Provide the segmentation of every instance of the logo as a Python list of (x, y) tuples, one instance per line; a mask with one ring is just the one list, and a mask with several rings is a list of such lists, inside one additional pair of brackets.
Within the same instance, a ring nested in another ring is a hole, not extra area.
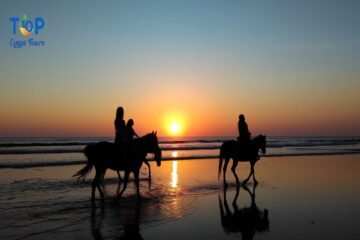
[[(10, 17), (9, 20), (11, 23), (12, 31), (12, 35), (19, 36), (28, 37), (32, 36), (37, 37), (42, 30), (43, 32), (45, 25), (45, 20), (41, 17), (36, 17), (33, 19), (28, 18), (28, 17), (25, 13), (21, 18), (17, 17)], [(22, 40), (11, 38), (9, 43), (12, 48), (33, 47), (41, 47), (45, 46), (45, 41), (37, 39), (31, 38), (30, 38), (26, 40), (20, 39)]]

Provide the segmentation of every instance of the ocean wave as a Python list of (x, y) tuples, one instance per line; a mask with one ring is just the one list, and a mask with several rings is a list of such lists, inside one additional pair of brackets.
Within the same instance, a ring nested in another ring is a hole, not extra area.
[[(0, 143), (0, 147), (41, 147), (43, 146), (47, 147), (54, 146), (85, 146), (89, 144), (94, 144), (98, 142), (98, 141), (91, 142), (85, 141), (87, 142), (36, 142), (16, 143), (10, 142), (4, 143)], [(159, 141), (159, 144), (167, 145), (170, 144), (176, 144), (207, 143), (221, 143), (230, 139), (215, 139), (211, 140), (201, 139), (199, 140), (183, 140), (163, 141)]]
[[(19, 162), (12, 163), (8, 162), (4, 163), (0, 163), (0, 168), (23, 168), (44, 167), (63, 166), (85, 164), (87, 160), (83, 159), (83, 160), (56, 161), (43, 161), (39, 162), (35, 161), (23, 163)], [(356, 154), (360, 154), (360, 149), (348, 149), (346, 150), (335, 150), (331, 151), (313, 152), (309, 152), (287, 153), (277, 153), (271, 154), (261, 155), (261, 157), (269, 158), (274, 157), (282, 157), (305, 156), (311, 156), (334, 155), (343, 155)], [(162, 158), (162, 161), (192, 160), (213, 159), (218, 159), (220, 155), (193, 155), (195, 156), (171, 157), (166, 157)], [(155, 161), (151, 158), (149, 158), (148, 161)]]
[[(95, 143), (97, 142), (59, 142), (55, 143), (0, 143), (0, 154), (33, 154), (66, 153), (82, 153), (86, 145)], [(360, 138), (338, 139), (328, 138), (319, 139), (317, 138), (280, 138), (275, 140), (270, 138), (267, 144), (267, 148), (271, 149), (292, 148), (329, 147), (337, 146), (336, 147), (346, 146), (347, 148), (352, 147), (360, 149)], [(217, 139), (205, 140), (199, 140), (173, 141), (160, 141), (160, 148), (164, 151), (170, 151), (215, 150), (220, 149), (221, 144), (230, 139)]]
[[(111, 141), (113, 138), (71, 138), (65, 139), (61, 138), (43, 139), (19, 139), (15, 140), (0, 138), (0, 168), (22, 168), (73, 165), (85, 163), (85, 156), (82, 155), (85, 145), (95, 143), (101, 141)], [(319, 155), (350, 154), (360, 153), (360, 137), (268, 137), (266, 157), (300, 156)], [(214, 137), (212, 138), (187, 138), (177, 139), (159, 138), (160, 147), (164, 152), (163, 157), (163, 161), (172, 160), (217, 159), (222, 142), (235, 138), (227, 137)]]
[[(0, 154), (39, 154), (58, 153), (83, 153), (83, 149), (6, 149), (4, 150), (0, 150)], [(190, 150), (213, 150), (220, 149), (220, 146), (175, 146), (173, 147), (161, 147), (162, 152), (163, 151), (171, 151)]]
[[(360, 144), (360, 137), (347, 137), (343, 138), (333, 137), (326, 137), (322, 138), (312, 137), (307, 138), (305, 137), (268, 137), (268, 147), (274, 147), (272, 148), (283, 147), (289, 147), (296, 146), (300, 147), (304, 146), (308, 146), (347, 145)], [(0, 144), (0, 148), (26, 147), (47, 147), (78, 146), (85, 146), (90, 144), (94, 144), (100, 141), (103, 141), (103, 139), (99, 139), (99, 141), (82, 141), (40, 142), (4, 142), (4, 139)], [(159, 143), (160, 145), (183, 144), (206, 144), (217, 143), (221, 144), (225, 141), (231, 140), (235, 140), (237, 138), (227, 138), (206, 139), (184, 140), (160, 140)]]

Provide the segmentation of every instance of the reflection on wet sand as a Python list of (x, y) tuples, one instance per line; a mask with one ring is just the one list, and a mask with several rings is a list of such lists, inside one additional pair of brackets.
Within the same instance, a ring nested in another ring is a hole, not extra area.
[[(130, 239), (139, 240), (143, 239), (140, 232), (140, 219), (141, 203), (137, 202), (131, 206), (126, 206), (126, 210), (124, 209), (118, 209), (123, 214), (116, 217), (116, 215), (111, 219), (115, 221), (112, 228), (111, 229), (111, 238), (122, 239)], [(104, 223), (103, 224), (106, 214), (104, 206), (100, 208), (98, 213), (94, 206), (91, 213), (91, 227), (93, 239), (98, 240), (106, 239), (110, 237), (103, 233), (103, 228), (105, 228)], [(120, 220), (122, 221), (118, 224), (114, 224), (119, 221)], [(111, 210), (116, 210), (115, 208)]]
[[(158, 185), (155, 183), (151, 191), (147, 192), (144, 198), (138, 199), (135, 194), (124, 196), (116, 201), (112, 200), (106, 201), (104, 205), (92, 205), (90, 220), (90, 232), (94, 240), (109, 239), (143, 239), (141, 232), (145, 225), (145, 229), (154, 225), (157, 226), (170, 221), (184, 217), (194, 212), (196, 208), (196, 198), (191, 196), (187, 197), (182, 197), (177, 194), (177, 190), (174, 191), (170, 185)], [(175, 181), (177, 181), (177, 161), (172, 164), (174, 171)], [(177, 189), (177, 182), (175, 187)]]
[[(132, 189), (114, 203), (119, 182), (116, 173), (111, 171), (105, 181), (107, 195), (103, 210), (101, 203), (93, 210), (89, 201), (90, 179), (79, 184), (74, 184), (74, 180), (69, 178), (69, 174), (77, 170), (78, 166), (25, 169), (0, 169), (0, 177), (2, 181), (0, 188), (0, 206), (1, 218), (0, 239), (116, 239), (120, 237), (131, 236), (135, 238), (180, 240), (185, 239), (224, 239), (245, 238), (293, 239), (360, 239), (360, 234), (357, 221), (352, 221), (360, 217), (359, 212), (360, 193), (358, 192), (360, 164), (359, 154), (349, 156), (321, 156), (274, 158), (268, 161), (260, 162), (257, 170), (262, 179), (262, 183), (256, 187), (256, 199), (252, 184), (249, 188), (253, 195), (245, 188), (240, 189), (236, 198), (236, 187), (230, 187), (224, 194), (221, 182), (217, 182), (216, 173), (219, 161), (209, 160), (180, 161), (176, 163), (165, 161), (160, 168), (154, 168), (151, 190), (148, 190), (148, 180), (147, 169), (143, 168), (141, 186), (142, 197), (138, 206), (135, 186), (133, 182), (128, 186)], [(177, 173), (176, 188), (172, 188), (172, 180), (176, 179), (172, 172)], [(263, 235), (268, 226), (271, 219), (271, 232)], [(249, 172), (247, 168), (238, 168), (239, 173)], [(271, 216), (266, 217), (264, 207), (268, 208)], [(235, 207), (232, 203), (235, 196)], [(140, 214), (135, 212), (136, 207)]]
[(171, 187), (174, 189), (176, 189), (178, 185), (178, 173), (177, 169), (178, 163), (177, 161), (173, 161), (172, 164), (171, 180)]
[(219, 203), (221, 222), (223, 229), (226, 233), (235, 233), (240, 232), (243, 240), (248, 239), (253, 239), (257, 231), (258, 232), (269, 231), (269, 225), (268, 210), (266, 209), (262, 211), (257, 207), (255, 200), (255, 193), (256, 185), (253, 186), (253, 191), (251, 192), (246, 186), (242, 187), (246, 192), (248, 192), (251, 198), (251, 207), (244, 207), (240, 209), (237, 204), (237, 200), (239, 196), (240, 187), (236, 187), (236, 193), (232, 203), (233, 208), (233, 212), (231, 211), (226, 198), (227, 194), (227, 188), (224, 188), (223, 196), (224, 204), (219, 194)]
[(102, 227), (102, 223), (104, 216), (104, 207), (101, 208), (101, 214), (98, 214), (102, 217), (98, 219), (97, 220), (96, 213), (96, 209), (97, 208), (93, 207), (91, 213), (91, 232), (94, 240), (99, 240), (103, 239), (103, 235), (101, 231)]

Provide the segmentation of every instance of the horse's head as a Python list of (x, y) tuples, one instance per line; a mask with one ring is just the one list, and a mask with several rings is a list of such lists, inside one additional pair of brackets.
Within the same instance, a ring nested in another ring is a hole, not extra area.
[(260, 135), (258, 136), (253, 140), (257, 139), (256, 140), (256, 143), (257, 145), (261, 150), (264, 155), (266, 152), (266, 136), (264, 135)]
[(154, 157), (155, 159), (158, 167), (159, 166), (161, 165), (161, 150), (158, 143), (157, 133), (156, 131), (154, 132), (153, 130), (153, 132), (146, 135), (146, 137), (148, 140), (148, 151), (149, 153), (153, 153), (156, 156)]

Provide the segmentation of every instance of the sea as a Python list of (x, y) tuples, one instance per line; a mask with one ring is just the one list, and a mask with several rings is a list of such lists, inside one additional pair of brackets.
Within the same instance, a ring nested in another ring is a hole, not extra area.
[[(48, 166), (58, 166), (82, 164), (86, 161), (83, 151), (86, 145), (102, 141), (113, 142), (113, 137), (62, 137), (10, 138), (1, 137), (0, 140), (0, 168), (26, 168)], [(267, 152), (260, 157), (279, 157), (294, 156), (317, 155), (329, 155), (360, 154), (360, 137), (293, 137), (267, 136)], [(159, 143), (162, 150), (162, 161), (171, 160), (218, 159), (220, 147), (224, 141), (237, 139), (234, 137), (179, 137), (175, 138), (165, 137), (159, 137)], [(149, 154), (147, 159), (151, 160), (154, 157)]]

